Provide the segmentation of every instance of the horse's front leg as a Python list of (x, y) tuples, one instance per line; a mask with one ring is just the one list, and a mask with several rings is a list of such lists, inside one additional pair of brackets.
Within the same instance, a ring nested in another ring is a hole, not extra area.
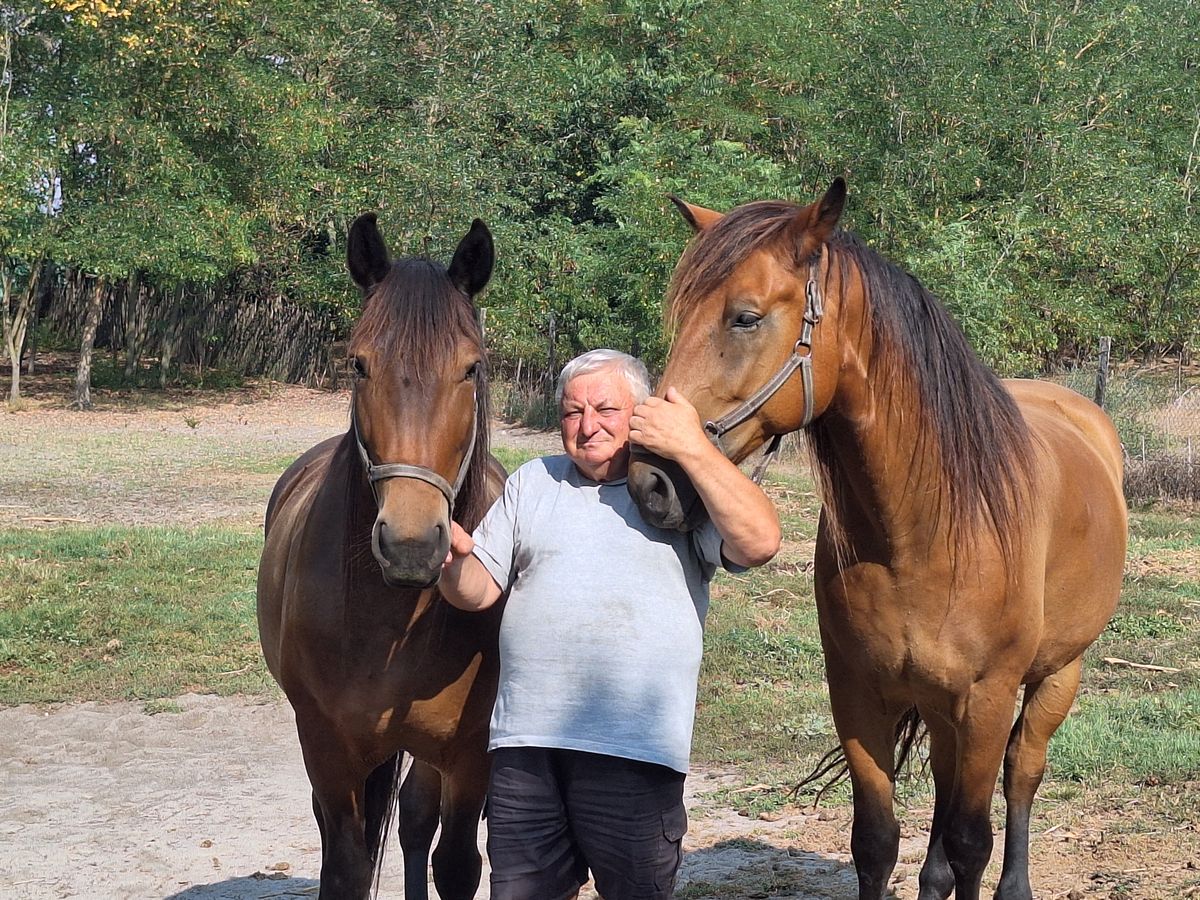
[(860, 900), (882, 900), (897, 859), (899, 844), (899, 826), (893, 811), (895, 727), (900, 713), (888, 710), (880, 698), (870, 695), (857, 676), (827, 659), (827, 673), (832, 711), (852, 782), (854, 812), (851, 837), (851, 851), (858, 876)]
[(959, 746), (957, 779), (942, 833), (942, 839), (947, 859), (955, 877), (955, 900), (978, 900), (983, 873), (993, 850), (993, 835), (990, 816), (992, 799), (1012, 720), (1012, 712), (1018, 685), (1006, 678), (994, 678), (974, 683), (965, 702), (965, 712), (957, 727)]
[(368, 896), (373, 876), (372, 854), (366, 839), (366, 772), (360, 762), (336, 736), (330, 723), (319, 716), (296, 710), (297, 726), (305, 764), (313, 790), (314, 807), (322, 837), (322, 861), (320, 879), (319, 900), (362, 900)]
[(442, 900), (472, 900), (480, 880), (482, 863), (478, 843), (478, 833), (488, 782), (489, 760), (481, 745), (478, 752), (465, 751), (442, 777), (442, 832), (432, 859), (435, 885)]

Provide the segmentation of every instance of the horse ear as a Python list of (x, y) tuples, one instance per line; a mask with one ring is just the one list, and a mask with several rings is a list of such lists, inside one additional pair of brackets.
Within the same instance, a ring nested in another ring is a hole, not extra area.
[(390, 270), (391, 262), (387, 248), (377, 225), (376, 213), (367, 213), (358, 217), (350, 226), (347, 244), (347, 265), (353, 279), (364, 291), (383, 281)]
[(491, 233), (485, 224), (480, 219), (475, 218), (469, 231), (460, 242), (455, 252), (447, 272), (453, 285), (469, 297), (473, 297), (485, 287), (491, 277), (495, 260), (494, 245)]
[(689, 204), (674, 195), (667, 195), (683, 217), (687, 221), (694, 231), (698, 233), (705, 230), (723, 218), (723, 214), (706, 208)]
[(795, 245), (798, 259), (807, 259), (817, 252), (833, 233), (841, 217), (847, 194), (847, 188), (845, 180), (839, 176), (832, 183), (820, 201), (812, 204), (799, 211), (789, 229)]
[(833, 232), (842, 214), (847, 194), (847, 184), (841, 176), (835, 178), (821, 200), (816, 213), (813, 227), (819, 229), (822, 233), (822, 243)]

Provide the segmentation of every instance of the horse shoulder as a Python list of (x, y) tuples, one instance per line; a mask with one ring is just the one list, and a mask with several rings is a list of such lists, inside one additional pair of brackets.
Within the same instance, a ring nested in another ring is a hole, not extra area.
[(297, 492), (304, 493), (304, 489), (312, 486), (319, 482), (327, 472), (332, 455), (344, 437), (339, 435), (327, 439), (311, 447), (293, 462), (277, 480), (269, 500), (265, 517), (265, 532), (269, 535), (281, 509), (288, 506)]

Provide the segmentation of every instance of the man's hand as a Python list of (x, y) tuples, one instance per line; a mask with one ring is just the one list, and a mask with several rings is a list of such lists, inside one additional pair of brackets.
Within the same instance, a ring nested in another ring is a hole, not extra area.
[(704, 454), (712, 450), (712, 446), (701, 425), (697, 411), (687, 399), (673, 387), (668, 387), (664, 398), (650, 397), (635, 407), (630, 422), (630, 441), (663, 458), (671, 459), (682, 463), (688, 458)]
[(474, 542), (470, 534), (465, 531), (458, 522), (451, 520), (450, 524), (451, 528), (450, 545), (449, 550), (443, 564), (443, 569), (451, 565), (457, 559), (461, 559), (470, 555), (474, 549)]
[(473, 552), (475, 544), (471, 536), (456, 522), (451, 520), (450, 548), (443, 563), (438, 585), (443, 598), (452, 605), (467, 611), (483, 610), (493, 605), (503, 592)]

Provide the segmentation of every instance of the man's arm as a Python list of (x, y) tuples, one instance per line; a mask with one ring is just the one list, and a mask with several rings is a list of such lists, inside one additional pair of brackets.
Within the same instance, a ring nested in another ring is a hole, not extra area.
[(717, 449), (704, 433), (696, 409), (673, 387), (669, 387), (664, 398), (651, 397), (635, 408), (631, 423), (630, 440), (650, 451), (679, 464), (690, 478), (722, 538), (722, 552), (729, 561), (742, 566), (757, 566), (769, 561), (779, 550), (781, 538), (779, 519), (773, 505), (764, 492)]
[(438, 584), (440, 592), (447, 601), (457, 608), (468, 611), (481, 611), (494, 605), (503, 592), (479, 559), (473, 555), (474, 540), (457, 522), (451, 521), (451, 543)]

